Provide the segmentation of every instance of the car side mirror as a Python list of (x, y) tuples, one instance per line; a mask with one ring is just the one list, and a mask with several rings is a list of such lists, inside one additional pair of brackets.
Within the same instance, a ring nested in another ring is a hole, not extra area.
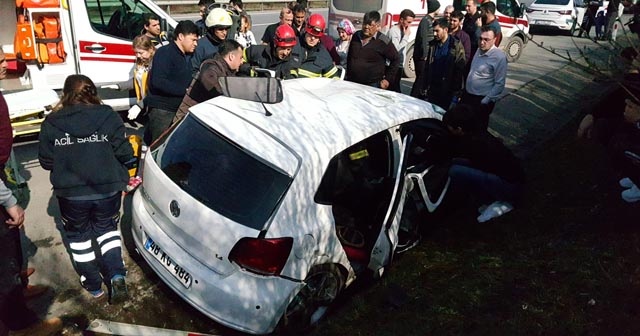
[(240, 99), (257, 102), (272, 104), (278, 103), (283, 100), (283, 93), (281, 83), (279, 79), (270, 77), (219, 77), (218, 81), (221, 87), (223, 95), (232, 98)]

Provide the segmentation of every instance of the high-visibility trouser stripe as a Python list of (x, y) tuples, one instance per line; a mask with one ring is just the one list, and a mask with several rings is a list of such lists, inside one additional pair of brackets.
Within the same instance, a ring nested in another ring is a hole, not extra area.
[(118, 237), (118, 239), (120, 239), (120, 235), (119, 231), (115, 230), (116, 231), (111, 231), (106, 233), (102, 235), (97, 238), (97, 242), (101, 245), (106, 240), (112, 237)]
[(298, 75), (301, 77), (313, 78), (317, 78), (321, 77), (321, 74), (312, 72), (312, 71), (307, 70), (303, 69), (298, 69)]
[(108, 251), (114, 248), (121, 248), (121, 238), (118, 230), (108, 232), (97, 238), (99, 244), (101, 249), (101, 253), (104, 255)]
[(337, 74), (338, 70), (338, 68), (334, 66), (332, 69), (327, 72), (328, 73), (323, 74), (323, 77), (329, 78), (333, 77)]
[(89, 262), (95, 259), (95, 254), (92, 248), (91, 240), (81, 242), (74, 242), (69, 244), (73, 260), (77, 262)]
[(103, 245), (101, 245), (101, 253), (104, 255), (110, 250), (114, 248), (121, 248), (121, 243), (120, 239), (116, 239), (118, 240), (113, 240), (108, 242)]

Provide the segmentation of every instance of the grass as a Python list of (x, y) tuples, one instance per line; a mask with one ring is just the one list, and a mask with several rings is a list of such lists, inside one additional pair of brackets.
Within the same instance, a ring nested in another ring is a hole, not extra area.
[(389, 273), (380, 281), (348, 291), (347, 296), (322, 326), (314, 331), (313, 335), (537, 335), (639, 335), (640, 329), (640, 204), (628, 204), (621, 200), (617, 181), (620, 177), (607, 164), (606, 153), (594, 143), (575, 140), (576, 122), (569, 125), (525, 162), (528, 178), (528, 188), (524, 203), (511, 213), (484, 224), (475, 223), (475, 209), (461, 209), (437, 222), (424, 220), (423, 242), (416, 248), (398, 258)]

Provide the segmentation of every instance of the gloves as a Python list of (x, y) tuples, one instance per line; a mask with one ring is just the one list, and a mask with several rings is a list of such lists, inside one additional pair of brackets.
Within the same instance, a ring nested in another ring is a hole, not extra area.
[(135, 120), (138, 116), (141, 111), (141, 110), (140, 106), (136, 105), (133, 105), (128, 111), (128, 113), (127, 118), (130, 120)]

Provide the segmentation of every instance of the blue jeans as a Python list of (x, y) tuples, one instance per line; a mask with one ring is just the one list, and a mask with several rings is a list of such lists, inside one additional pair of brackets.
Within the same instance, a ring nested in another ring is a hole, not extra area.
[(481, 204), (489, 204), (498, 201), (505, 201), (512, 204), (517, 201), (522, 191), (522, 185), (509, 182), (493, 174), (461, 164), (453, 164), (449, 170), (449, 176), (451, 179), (452, 189), (468, 194), (475, 198)]
[(115, 275), (125, 275), (126, 272), (122, 258), (121, 241), (120, 233), (117, 228), (121, 203), (121, 193), (117, 192), (114, 196), (95, 200), (72, 200), (60, 197), (58, 199), (66, 236), (69, 242), (69, 249), (76, 266), (76, 270), (80, 277), (82, 286), (89, 291), (99, 290), (104, 279), (108, 281)]

